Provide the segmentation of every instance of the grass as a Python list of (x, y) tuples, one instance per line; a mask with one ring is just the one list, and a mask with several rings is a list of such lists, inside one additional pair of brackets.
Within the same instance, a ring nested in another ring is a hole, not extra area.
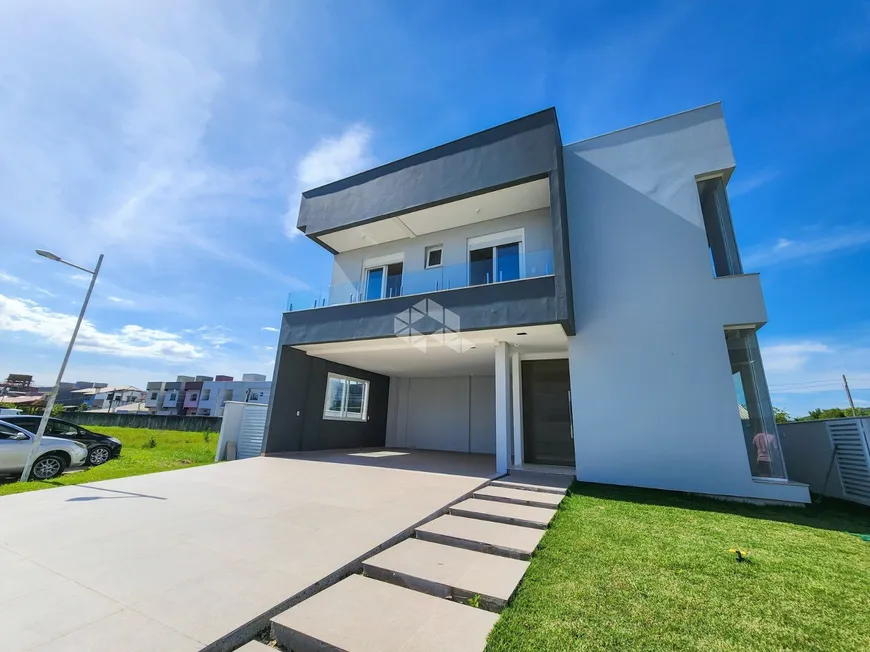
[[(205, 442), (205, 433), (167, 430), (154, 430), (134, 428), (92, 427), (93, 431), (116, 437), (122, 441), (123, 447), (120, 457), (97, 467), (86, 467), (81, 471), (68, 473), (49, 481), (14, 482), (0, 485), (0, 496), (61, 486), (73, 485), (201, 465), (213, 462), (219, 433), (209, 432), (209, 442)], [(150, 447), (152, 437), (155, 445)]]
[[(545, 652), (591, 650), (700, 650), (709, 651), (824, 650), (870, 650), (870, 543), (848, 533), (870, 534), (870, 509), (829, 500), (806, 508), (760, 507), (655, 491), (575, 484), (546, 534), (515, 597), (491, 633), (486, 652)], [(749, 562), (737, 563), (732, 547), (748, 551)]]

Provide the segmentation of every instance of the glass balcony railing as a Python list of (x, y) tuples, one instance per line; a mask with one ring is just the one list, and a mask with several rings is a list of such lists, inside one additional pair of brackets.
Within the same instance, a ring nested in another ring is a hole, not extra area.
[(521, 252), (517, 255), (500, 255), (496, 253), (493, 257), (455, 265), (446, 265), (395, 275), (368, 275), (368, 281), (327, 286), (320, 289), (289, 293), (286, 307), (287, 312), (418, 294), (552, 275), (553, 271), (553, 250), (546, 250)]

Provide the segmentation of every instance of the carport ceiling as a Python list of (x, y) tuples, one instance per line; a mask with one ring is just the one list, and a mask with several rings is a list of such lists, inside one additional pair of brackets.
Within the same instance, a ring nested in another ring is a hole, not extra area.
[(427, 338), (425, 350), (414, 346), (407, 339), (395, 337), (361, 341), (308, 345), (297, 347), (316, 357), (386, 375), (400, 377), (427, 377), (477, 375), (492, 375), (494, 371), (494, 349), (497, 341), (505, 341), (518, 349), (521, 355), (567, 354), (567, 338), (561, 325), (546, 325), (465, 332), (461, 333), (462, 340), (461, 352), (432, 338)]
[(549, 207), (549, 181), (544, 178), (438, 205), (318, 236), (319, 240), (337, 252), (342, 252), (417, 236), (542, 208)]

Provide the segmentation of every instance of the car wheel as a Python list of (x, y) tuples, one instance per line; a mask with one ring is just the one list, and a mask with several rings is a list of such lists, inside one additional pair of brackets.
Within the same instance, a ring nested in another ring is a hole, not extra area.
[(65, 460), (57, 454), (46, 454), (37, 459), (32, 468), (31, 475), (31, 479), (40, 480), (48, 480), (59, 476), (64, 470), (66, 466)]
[(87, 459), (89, 465), (96, 466), (103, 464), (109, 460), (111, 456), (111, 453), (108, 447), (103, 446), (99, 446), (90, 450)]

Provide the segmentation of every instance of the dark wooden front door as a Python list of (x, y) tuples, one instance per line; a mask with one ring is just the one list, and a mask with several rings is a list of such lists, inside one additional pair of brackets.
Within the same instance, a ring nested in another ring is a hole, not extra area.
[(530, 463), (575, 466), (575, 457), (571, 421), (569, 369), (567, 359), (522, 361), (522, 382), (524, 461)]

